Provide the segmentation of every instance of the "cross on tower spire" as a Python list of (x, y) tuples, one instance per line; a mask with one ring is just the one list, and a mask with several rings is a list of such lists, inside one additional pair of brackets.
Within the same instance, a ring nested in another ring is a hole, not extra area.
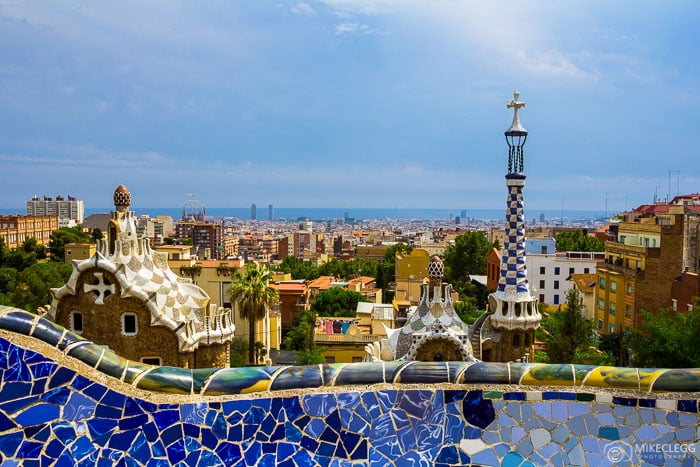
[(519, 99), (519, 92), (516, 90), (513, 95), (514, 99), (506, 104), (507, 108), (513, 108), (514, 110), (513, 120), (511, 126), (506, 132), (521, 131), (526, 132), (525, 128), (521, 125), (519, 117), (519, 109), (526, 106), (526, 102), (517, 100)]

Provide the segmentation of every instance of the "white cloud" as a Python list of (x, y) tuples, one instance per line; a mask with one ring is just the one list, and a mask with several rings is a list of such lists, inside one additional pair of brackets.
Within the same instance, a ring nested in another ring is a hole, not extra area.
[(358, 28), (358, 23), (354, 22), (348, 22), (344, 22), (336, 25), (335, 30), (335, 35), (341, 35), (350, 33), (354, 33)]
[(297, 3), (291, 7), (291, 9), (294, 13), (303, 14), (315, 14), (315, 11), (308, 3), (304, 2), (299, 2)]

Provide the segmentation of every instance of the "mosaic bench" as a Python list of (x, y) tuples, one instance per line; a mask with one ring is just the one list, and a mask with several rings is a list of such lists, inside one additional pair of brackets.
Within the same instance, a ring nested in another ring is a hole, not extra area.
[(39, 316), (11, 308), (0, 308), (0, 460), (3, 465), (287, 465), (291, 466), (414, 465), (494, 465), (517, 466), (554, 465), (695, 465), (700, 463), (700, 421), (698, 417), (699, 369), (646, 369), (564, 365), (451, 362), (389, 362), (192, 370), (154, 366), (128, 361)]

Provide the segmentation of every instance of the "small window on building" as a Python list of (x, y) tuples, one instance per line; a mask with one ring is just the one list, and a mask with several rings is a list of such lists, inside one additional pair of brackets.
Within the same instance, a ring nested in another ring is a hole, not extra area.
[(606, 282), (604, 277), (600, 277), (599, 280), (599, 288), (601, 289), (605, 289)]
[(601, 330), (603, 329), (603, 321), (602, 319), (598, 319), (598, 329)]
[(83, 332), (83, 317), (82, 313), (78, 312), (72, 312), (71, 315), (71, 330), (79, 334)]
[(335, 356), (326, 356), (325, 359), (326, 363), (335, 363)]
[(610, 290), (612, 293), (616, 293), (616, 280), (615, 282), (614, 280), (610, 282)]
[(612, 315), (615, 315), (616, 313), (616, 306), (614, 302), (611, 302), (610, 305), (609, 313)]
[(630, 283), (626, 284), (626, 291), (627, 295), (631, 295), (632, 293), (632, 285), (633, 284)]
[(570, 267), (569, 270), (569, 275), (571, 275), (575, 273), (575, 269), (574, 267)]
[(364, 361), (363, 360), (363, 358), (358, 356), (353, 356), (352, 358), (352, 362), (355, 363)]
[(545, 296), (544, 294), (540, 294), (539, 297), (539, 302), (541, 303), (545, 303)]
[(589, 274), (590, 270), (589, 268), (584, 268), (584, 274)]
[(145, 357), (141, 359), (141, 362), (145, 364), (161, 366), (162, 365), (162, 361), (160, 357)]
[(631, 314), (631, 309), (629, 305), (625, 305), (625, 317), (627, 317), (629, 318)]
[(560, 281), (556, 280), (554, 282), (554, 289), (559, 289), (559, 282)]
[(614, 324), (609, 324), (609, 332), (610, 334), (614, 334), (615, 330), (614, 332), (615, 327)]
[(559, 275), (560, 273), (560, 267), (555, 267), (554, 272), (555, 275)]
[(553, 298), (554, 299), (554, 303), (553, 304), (557, 305), (559, 304), (560, 296), (557, 294), (555, 294)]
[(138, 332), (138, 326), (137, 315), (133, 313), (124, 313), (122, 316), (122, 331), (123, 335), (128, 336), (135, 336)]
[(605, 300), (603, 298), (599, 298), (598, 301), (598, 307), (600, 310), (604, 310), (605, 308)]
[(545, 280), (540, 280), (539, 283), (539, 287), (540, 289), (544, 289), (545, 287)]
[(544, 266), (540, 266), (540, 274), (545, 274), (546, 269), (545, 268)]

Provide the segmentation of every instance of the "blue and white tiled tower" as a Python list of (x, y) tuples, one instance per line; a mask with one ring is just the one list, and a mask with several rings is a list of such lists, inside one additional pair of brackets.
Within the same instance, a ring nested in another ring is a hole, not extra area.
[(508, 172), (505, 178), (508, 191), (504, 247), (502, 253), (499, 281), (497, 291), (490, 296), (491, 315), (490, 322), (493, 329), (530, 331), (539, 327), (541, 316), (537, 308), (537, 298), (531, 294), (527, 278), (525, 246), (525, 222), (523, 208), (523, 191), (526, 177), (523, 172), (524, 166), (524, 147), (528, 134), (527, 130), (520, 124), (519, 111), (526, 103), (519, 101), (519, 94), (516, 90), (513, 100), (507, 104), (507, 108), (512, 108), (514, 112), (512, 124), (504, 133), (509, 148), (508, 163)]

